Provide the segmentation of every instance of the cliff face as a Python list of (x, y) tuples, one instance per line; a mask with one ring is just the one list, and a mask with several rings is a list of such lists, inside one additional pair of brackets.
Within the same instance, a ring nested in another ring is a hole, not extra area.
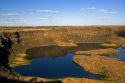
[[(80, 43), (102, 43), (106, 41), (106, 40), (110, 40), (117, 36), (117, 32), (125, 30), (125, 27), (123, 26), (112, 27), (114, 26), (107, 27), (109, 26), (105, 27), (104, 26), (102, 27), (45, 27), (29, 28), (20, 28), (16, 29), (14, 28), (10, 28), (2, 29), (1, 27), (0, 33), (1, 37), (5, 38), (5, 40), (7, 36), (8, 37), (12, 40), (13, 44), (12, 45), (12, 49), (17, 53), (25, 52), (26, 49), (34, 47), (38, 47), (43, 45), (47, 45), (56, 44), (57, 41), (67, 42)], [(1, 38), (0, 40), (1, 42)]]
[[(75, 26), (77, 27), (73, 27), (69, 26), (71, 27), (20, 27), (22, 28), (16, 27), (3, 27), (1, 28), (0, 26), (0, 66), (2, 66), (10, 70), (11, 70), (10, 63), (12, 66), (13, 62), (17, 62), (13, 64), (15, 65), (22, 65), (22, 63), (25, 59), (25, 63), (27, 63), (27, 61), (25, 57), (23, 57), (27, 55), (25, 54), (24, 54), (27, 48), (28, 49), (34, 47), (38, 47), (46, 45), (57, 45), (58, 41), (61, 44), (70, 44), (74, 45), (71, 43), (103, 43), (108, 42), (108, 44), (112, 43), (120, 45), (123, 45), (125, 48), (125, 26), (91, 26), (81, 27)], [(7, 70), (3, 69), (0, 68), (0, 71), (3, 70), (0, 74), (1, 77), (9, 78), (17, 80), (21, 80), (25, 81), (25, 78), (26, 79), (29, 79), (29, 77), (22, 77), (19, 79), (15, 76), (10, 75), (10, 71), (8, 74)], [(67, 78), (63, 80), (65, 83), (69, 83), (69, 79), (72, 82), (82, 81), (76, 78)], [(81, 78), (88, 82), (90, 81), (90, 83), (95, 82), (103, 83), (103, 81), (87, 79), (85, 78)], [(112, 65), (117, 63), (113, 63), (111, 66), (111, 67), (106, 64), (106, 68), (108, 68), (108, 69), (112, 67)], [(109, 60), (108, 61), (104, 59), (106, 62), (108, 63), (113, 61)], [(95, 61), (98, 65), (99, 61), (91, 60), (93, 61)], [(91, 64), (87, 64), (91, 66), (89, 67), (92, 67)], [(86, 61), (88, 60), (80, 60), (82, 61)], [(31, 79), (35, 80), (34, 79), (32, 76)], [(40, 78), (35, 78), (36, 80)], [(43, 80), (42, 78), (39, 79)], [(103, 57), (102, 59), (101, 61), (103, 60)], [(117, 68), (121, 68), (119, 67), (117, 67)], [(114, 83), (114, 82), (115, 81), (111, 82)], [(103, 66), (98, 66), (101, 67)], [(113, 66), (114, 67), (115, 67), (117, 66)], [(121, 83), (123, 82), (118, 82)], [(53, 55), (55, 55), (54, 53)], [(84, 57), (82, 58), (84, 59)], [(87, 58), (89, 59), (89, 57)], [(79, 59), (81, 59), (80, 57)], [(91, 62), (90, 60), (89, 62)], [(94, 68), (96, 68), (95, 66)], [(122, 75), (121, 73), (120, 75)], [(123, 75), (122, 77), (124, 77)], [(91, 59), (91, 56), (90, 58)], [(21, 61), (21, 64), (20, 63)]]

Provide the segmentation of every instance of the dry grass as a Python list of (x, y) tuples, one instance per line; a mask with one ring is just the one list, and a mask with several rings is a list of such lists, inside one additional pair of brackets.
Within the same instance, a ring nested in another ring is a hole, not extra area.
[(117, 37), (113, 38), (114, 39), (107, 41), (115, 44), (118, 46), (125, 47), (125, 38), (121, 37)]
[(109, 55), (118, 53), (118, 50), (111, 48), (107, 48), (109, 49), (99, 49), (86, 51), (78, 51), (74, 53), (77, 55), (82, 55), (86, 54), (97, 55), (104, 55), (108, 56)]
[(116, 59), (106, 58), (108, 57), (96, 56), (83, 56), (78, 55), (74, 56), (73, 60), (78, 64), (83, 67), (86, 71), (97, 74), (102, 74), (107, 76), (107, 79), (105, 80), (112, 80), (113, 82), (111, 82), (112, 83), (114, 82), (115, 79), (116, 83), (118, 83), (120, 83), (118, 82), (119, 80), (120, 82), (121, 83), (124, 83), (125, 81), (125, 77), (124, 79), (125, 75), (125, 63), (117, 60)]
[(56, 41), (56, 45), (58, 46), (67, 47), (79, 46), (78, 45), (72, 42), (68, 42)]
[(103, 43), (99, 46), (106, 47), (118, 47), (118, 45), (117, 44), (109, 43)]
[(15, 55), (11, 55), (9, 58), (9, 64), (11, 68), (12, 66), (12, 68), (17, 66), (26, 65), (30, 64), (31, 61), (26, 59), (26, 56), (28, 55), (24, 54), (17, 54)]
[(63, 81), (63, 83), (106, 83), (104, 81), (91, 79), (83, 78), (65, 78)]

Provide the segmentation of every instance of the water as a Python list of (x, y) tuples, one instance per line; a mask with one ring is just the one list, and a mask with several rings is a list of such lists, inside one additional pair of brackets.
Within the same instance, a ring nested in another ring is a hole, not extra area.
[(17, 67), (14, 69), (18, 71), (23, 75), (36, 76), (48, 78), (58, 78), (71, 76), (72, 77), (82, 77), (84, 74), (84, 69), (79, 66), (72, 61), (72, 56), (74, 55), (71, 53), (67, 53), (69, 54), (65, 54), (67, 55), (63, 57), (64, 56), (55, 58), (48, 57), (44, 57), (36, 59), (33, 60), (31, 64), (31, 65), (24, 66), (18, 67)]
[(116, 49), (119, 51), (119, 52), (108, 57), (115, 58), (116, 58), (120, 60), (121, 61), (125, 62), (125, 48), (120, 47)]
[[(67, 47), (51, 46), (47, 46), (37, 47), (29, 49), (27, 49), (26, 53), (31, 56), (27, 57), (28, 59), (32, 60), (32, 63), (30, 65), (22, 66), (18, 66), (14, 68), (14, 70), (22, 75), (27, 76), (35, 76), (40, 77), (53, 79), (69, 77), (85, 77), (93, 79), (98, 79), (102, 78), (102, 76), (90, 73), (85, 71), (84, 68), (80, 67), (79, 65), (74, 62), (73, 63), (73, 58), (74, 52), (82, 50), (90, 50), (102, 48), (102, 47), (99, 46), (99, 44), (77, 44), (80, 46), (74, 47)], [(120, 51), (116, 54), (107, 57), (113, 58), (116, 58), (120, 60), (121, 61), (125, 61), (125, 48), (122, 48), (120, 47), (116, 49)], [(84, 54), (87, 56), (91, 56), (92, 55)]]
[(99, 48), (98, 44), (93, 44), (95, 45), (91, 44), (92, 45), (82, 44), (83, 45), (79, 44), (81, 45), (77, 47), (67, 47), (51, 46), (45, 46), (36, 48), (28, 49), (26, 53), (30, 55), (31, 56), (26, 58), (31, 59), (32, 59), (32, 63), (30, 65), (22, 66), (15, 67), (14, 70), (22, 75), (27, 76), (34, 76), (48, 78), (53, 79), (69, 77), (84, 77), (96, 79), (100, 79), (102, 77), (99, 75), (94, 74), (84, 71), (84, 69), (78, 65), (79, 64), (74, 63), (72, 59), (74, 54), (72, 54), (76, 51), (81, 50), (87, 50), (92, 49)]
[(73, 53), (77, 51), (86, 50), (90, 50), (102, 48), (99, 43), (79, 43), (81, 44), (77, 44), (79, 45), (75, 47), (62, 47), (54, 45), (49, 46), (45, 46), (37, 47), (29, 49), (26, 50), (26, 54), (31, 55), (26, 58), (33, 60), (31, 59), (40, 58), (46, 56), (53, 58), (59, 57), (60, 56), (64, 56), (69, 53)]

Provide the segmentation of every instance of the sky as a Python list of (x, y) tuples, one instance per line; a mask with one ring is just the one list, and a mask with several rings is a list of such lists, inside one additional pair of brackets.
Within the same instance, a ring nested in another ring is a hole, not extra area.
[(125, 25), (125, 0), (0, 0), (0, 26), (72, 26), (93, 25)]

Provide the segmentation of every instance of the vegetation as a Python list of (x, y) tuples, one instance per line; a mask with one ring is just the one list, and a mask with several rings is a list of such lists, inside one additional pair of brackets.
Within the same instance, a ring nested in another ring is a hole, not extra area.
[[(52, 27), (15, 27), (0, 27), (0, 35), (3, 35), (1, 36), (12, 40), (12, 48), (10, 48), (6, 50), (5, 51), (9, 52), (10, 49), (13, 49), (14, 53), (13, 52), (11, 53), (10, 51), (9, 59), (9, 64), (12, 68), (17, 66), (26, 65), (30, 64), (31, 61), (26, 58), (29, 55), (24, 54), (26, 49), (34, 47), (37, 47), (45, 45), (56, 45), (66, 47), (64, 46), (69, 46), (69, 47), (73, 46), (77, 46), (76, 42), (77, 43), (101, 43), (100, 46), (108, 48), (106, 49), (101, 49), (85, 51), (80, 51), (76, 52), (76, 56), (74, 58), (73, 56), (73, 60), (87, 71), (92, 73), (104, 75), (104, 76), (103, 80), (99, 80), (84, 78), (64, 78), (62, 81), (65, 83), (80, 83), (81, 81), (84, 83), (104, 83), (106, 79), (107, 80), (111, 80), (110, 82), (112, 83), (113, 80), (116, 80), (116, 83), (124, 83), (125, 81), (124, 76), (125, 78), (125, 65), (124, 63), (117, 60), (111, 59), (104, 57), (105, 56), (113, 54), (119, 52), (113, 47), (125, 47), (125, 37), (124, 39), (125, 31), (125, 26), (74, 26), (76, 27), (70, 26), (65, 26), (61, 27), (56, 26)], [(10, 80), (9, 78), (13, 79), (14, 80), (19, 80), (27, 82), (38, 82), (49, 81), (49, 79), (47, 79), (36, 77), (27, 77), (11, 74), (14, 73), (2, 65), (0, 68), (0, 77), (5, 77), (5, 78)], [(77, 56), (78, 55), (82, 55), (84, 54), (90, 54), (93, 56)], [(0, 44), (0, 48), (3, 49), (1, 43)], [(4, 60), (5, 58), (8, 60), (5, 56)], [(0, 59), (1, 61), (3, 58)], [(98, 55), (100, 56), (95, 56)]]
[(104, 80), (111, 81), (112, 80), (109, 75), (108, 72), (109, 71), (106, 71), (103, 69), (98, 72), (99, 74), (105, 76), (101, 79)]
[(99, 49), (86, 51), (78, 51), (74, 53), (77, 55), (82, 55), (87, 54), (96, 55), (107, 56), (118, 53), (119, 51), (115, 49), (111, 48), (106, 48), (108, 49)]
[(118, 47), (118, 45), (111, 43), (103, 43), (99, 46), (106, 47)]
[(24, 54), (18, 54), (14, 55), (14, 54), (10, 56), (9, 59), (9, 64), (11, 68), (12, 66), (12, 68), (17, 66), (26, 65), (30, 64), (31, 62), (31, 60), (27, 60), (26, 56), (28, 55)]
[(69, 47), (78, 46), (78, 45), (72, 42), (67, 42), (57, 41), (56, 44), (58, 46)]
[(83, 56), (78, 55), (74, 56), (73, 60), (87, 71), (93, 73), (103, 75), (105, 76), (101, 79), (105, 81), (106, 80), (110, 80), (111, 83), (114, 83), (116, 80), (116, 83), (124, 83), (125, 77), (124, 79), (125, 73), (122, 72), (125, 72), (125, 63), (118, 60), (105, 57), (101, 56)]

